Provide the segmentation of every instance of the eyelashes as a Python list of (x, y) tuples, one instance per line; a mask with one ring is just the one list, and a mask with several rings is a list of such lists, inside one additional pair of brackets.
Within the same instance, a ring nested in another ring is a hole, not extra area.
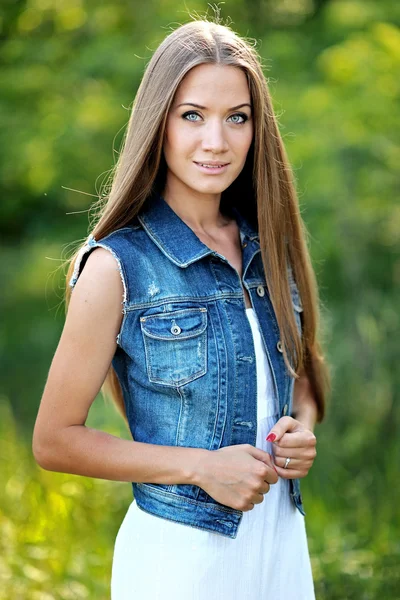
[[(242, 125), (247, 121), (249, 117), (244, 113), (243, 113), (237, 112), (239, 113), (235, 113), (229, 118), (234, 117), (241, 117), (243, 121), (232, 121), (233, 123), (238, 125)], [(200, 116), (198, 112), (194, 111), (186, 111), (182, 116), (183, 119), (188, 121), (191, 122), (198, 122), (198, 119), (192, 119), (186, 118), (190, 115), (193, 115)]]

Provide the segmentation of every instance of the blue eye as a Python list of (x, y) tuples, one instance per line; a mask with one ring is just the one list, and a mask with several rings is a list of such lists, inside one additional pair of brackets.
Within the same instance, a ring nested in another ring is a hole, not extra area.
[(189, 121), (193, 121), (194, 122), (198, 120), (196, 119), (189, 119), (185, 117), (192, 116), (199, 116), (198, 113), (194, 112), (195, 111), (191, 111), (183, 114), (182, 117), (183, 118)]
[[(240, 121), (234, 120), (232, 122), (235, 124), (241, 125), (245, 123), (248, 119), (248, 116), (244, 113), (236, 113), (233, 115), (231, 115), (230, 119), (232, 119), (232, 117), (239, 117), (243, 120)], [(200, 117), (200, 116), (197, 112), (193, 111), (187, 111), (189, 112), (185, 112), (182, 116), (183, 119), (193, 122), (197, 122), (199, 120), (197, 119), (187, 118), (192, 116), (196, 117)]]
[(248, 119), (247, 115), (243, 113), (236, 113), (230, 118), (235, 117), (241, 117), (242, 119), (242, 121), (232, 121), (237, 124), (241, 124), (245, 123)]

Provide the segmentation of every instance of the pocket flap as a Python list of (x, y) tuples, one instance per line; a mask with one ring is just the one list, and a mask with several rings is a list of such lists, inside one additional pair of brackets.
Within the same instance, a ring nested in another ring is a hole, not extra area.
[(181, 309), (181, 310), (144, 316), (140, 318), (142, 330), (147, 336), (158, 339), (174, 341), (191, 338), (196, 336), (204, 332), (207, 326), (207, 309), (202, 307), (197, 308)]

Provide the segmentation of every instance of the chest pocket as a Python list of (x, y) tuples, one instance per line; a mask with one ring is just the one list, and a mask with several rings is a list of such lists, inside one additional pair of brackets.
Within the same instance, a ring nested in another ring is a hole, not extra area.
[(150, 381), (164, 385), (176, 387), (186, 384), (204, 375), (207, 370), (207, 309), (203, 307), (196, 307), (168, 312), (142, 316), (140, 321), (145, 350), (147, 372)]

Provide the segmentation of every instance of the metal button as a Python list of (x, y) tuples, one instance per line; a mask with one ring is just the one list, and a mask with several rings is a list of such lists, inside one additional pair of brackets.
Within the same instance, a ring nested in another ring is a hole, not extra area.
[(283, 353), (283, 349), (281, 341), (279, 340), (277, 344), (277, 348), (279, 352)]
[(244, 248), (248, 245), (247, 244), (246, 242), (242, 244), (242, 248)]
[(261, 297), (263, 297), (265, 293), (264, 287), (262, 285), (258, 285), (260, 286), (257, 286), (257, 294)]
[(171, 332), (175, 335), (179, 335), (177, 334), (181, 333), (181, 328), (177, 325), (176, 324), (171, 327)]
[(285, 404), (283, 408), (283, 414), (285, 417), (288, 411), (288, 404)]

